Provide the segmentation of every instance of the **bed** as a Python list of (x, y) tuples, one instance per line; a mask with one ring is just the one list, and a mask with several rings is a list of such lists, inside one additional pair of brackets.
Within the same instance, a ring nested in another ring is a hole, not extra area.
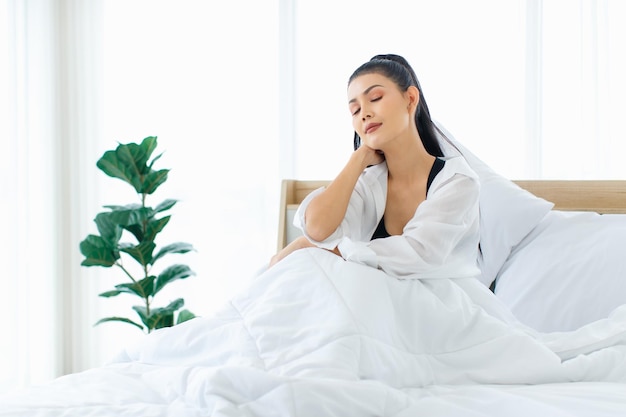
[[(248, 287), (212, 317), (200, 318), (155, 332), (122, 351), (106, 365), (0, 396), (0, 416), (318, 416), (612, 416), (626, 416), (626, 255), (626, 181), (510, 181), (500, 176), (442, 129), (447, 142), (446, 153), (461, 153), (480, 176), (481, 246), (476, 256), (482, 272), (480, 280), (400, 280), (363, 265), (351, 263), (321, 249), (302, 249), (251, 279)], [(290, 220), (300, 200), (327, 181), (283, 180), (279, 221), (278, 249), (298, 235)]]

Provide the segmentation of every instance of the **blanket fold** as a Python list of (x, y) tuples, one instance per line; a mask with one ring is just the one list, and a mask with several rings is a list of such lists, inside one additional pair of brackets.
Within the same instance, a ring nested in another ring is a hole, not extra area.
[(626, 309), (621, 308), (610, 317), (569, 333), (540, 334), (520, 324), (481, 283), (473, 279), (410, 280), (393, 278), (379, 270), (350, 262), (319, 248), (298, 250), (251, 281), (250, 285), (212, 317), (200, 318), (154, 332), (126, 350), (106, 366), (62, 377), (45, 385), (0, 398), (0, 416), (164, 416), (287, 416), (291, 417), (448, 415), (499, 416), (557, 415), (553, 410), (567, 408), (567, 415), (617, 416), (626, 414), (626, 399), (623, 394), (626, 380)]
[[(233, 299), (216, 318), (206, 321), (200, 334), (173, 338), (192, 341), (184, 356), (187, 361), (199, 354), (198, 363), (214, 366), (228, 364), (256, 367), (278, 376), (333, 378), (352, 380), (374, 380), (398, 388), (412, 388), (440, 384), (532, 384), (563, 382), (577, 380), (624, 380), (615, 370), (623, 366), (626, 356), (626, 309), (619, 309), (611, 318), (591, 324), (575, 332), (552, 334), (540, 334), (522, 325), (504, 311), (495, 296), (487, 294), (482, 285), (474, 279), (422, 280), (395, 279), (378, 270), (346, 261), (324, 250), (313, 248), (297, 251), (255, 279), (246, 291)], [(174, 332), (198, 331), (199, 323), (191, 323), (147, 338), (135, 352), (126, 352), (131, 360), (161, 364), (173, 355), (181, 356), (180, 347), (172, 346), (173, 354), (168, 353), (167, 342)]]

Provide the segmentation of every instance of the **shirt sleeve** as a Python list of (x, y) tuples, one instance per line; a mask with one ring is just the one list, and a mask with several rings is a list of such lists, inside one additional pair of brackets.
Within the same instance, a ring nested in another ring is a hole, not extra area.
[(479, 185), (477, 179), (460, 173), (456, 173), (429, 193), (429, 197), (420, 204), (413, 218), (405, 227), (402, 235), (376, 239), (372, 241), (360, 241), (344, 236), (339, 243), (338, 247), (344, 259), (368, 265), (382, 270), (396, 277), (417, 276), (421, 278), (437, 278), (444, 269), (460, 276), (475, 275), (475, 252), (478, 242), (478, 207)]
[(384, 210), (385, 199), (379, 176), (387, 171), (374, 168), (365, 172), (357, 183), (351, 195), (345, 216), (338, 228), (327, 238), (322, 241), (317, 241), (311, 238), (306, 231), (306, 222), (305, 213), (310, 202), (323, 191), (324, 187), (318, 189), (306, 196), (299, 206), (294, 218), (294, 226), (298, 227), (310, 242), (321, 248), (334, 250), (344, 238), (348, 237), (357, 241), (368, 240), (372, 236), (367, 236), (369, 229), (373, 231), (376, 225), (376, 219), (381, 217)]

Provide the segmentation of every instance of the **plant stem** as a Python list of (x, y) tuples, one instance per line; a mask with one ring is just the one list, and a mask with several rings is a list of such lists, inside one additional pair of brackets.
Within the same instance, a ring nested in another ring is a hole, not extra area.
[[(150, 318), (150, 302), (149, 295), (147, 294), (144, 296), (146, 308), (146, 316)], [(141, 193), (141, 205), (145, 210), (146, 204), (145, 205), (147, 193)], [(144, 219), (142, 223), (142, 229), (144, 236), (147, 230), (147, 219)], [(147, 264), (143, 266), (144, 274), (144, 278), (147, 278), (149, 273), (148, 266)], [(148, 333), (150, 333), (152, 329), (148, 325)], [(143, 177), (142, 179), (142, 185), (143, 183)]]
[(137, 282), (134, 278), (124, 267), (120, 262), (116, 262), (116, 265), (121, 268), (124, 273), (134, 282), (132, 283), (137, 283)]
[[(149, 317), (150, 317), (150, 304), (149, 297), (147, 296), (145, 297), (146, 311), (146, 316)], [(147, 326), (148, 333), (150, 333), (152, 329), (151, 328), (150, 326)]]
[[(120, 262), (117, 262), (116, 265), (121, 268), (124, 273), (125, 273), (136, 285), (137, 281)], [(150, 317), (150, 302), (149, 295), (144, 295), (143, 297), (145, 301), (146, 311), (146, 317)], [(152, 329), (148, 326), (147, 325), (148, 333), (150, 333)], [(144, 267), (145, 273), (145, 277), (147, 277), (147, 269), (146, 271)]]

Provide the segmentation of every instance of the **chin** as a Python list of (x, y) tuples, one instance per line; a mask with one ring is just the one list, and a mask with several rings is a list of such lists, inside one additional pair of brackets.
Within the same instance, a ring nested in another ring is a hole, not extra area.
[(366, 138), (368, 139), (362, 142), (366, 144), (366, 145), (373, 149), (380, 150), (384, 147), (387, 142), (387, 141), (381, 138), (377, 138), (373, 137), (375, 138)]

